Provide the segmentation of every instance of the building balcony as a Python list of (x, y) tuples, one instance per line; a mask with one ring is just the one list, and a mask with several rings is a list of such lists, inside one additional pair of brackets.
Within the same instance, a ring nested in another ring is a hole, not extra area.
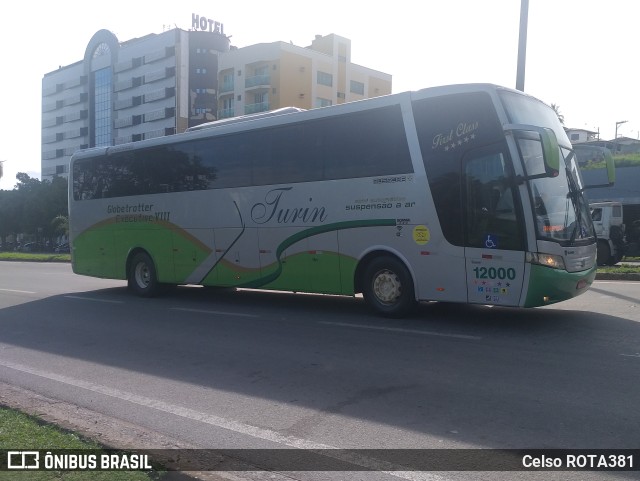
[(245, 80), (245, 88), (249, 89), (250, 88), (270, 86), (270, 75), (256, 75), (258, 76), (248, 77)]
[(222, 84), (219, 90), (219, 92), (220, 94), (229, 93), (234, 91), (234, 84)]
[(245, 105), (245, 114), (250, 114), (267, 111), (270, 110), (270, 106), (269, 102), (260, 102), (262, 103), (258, 103)]
[(230, 109), (226, 109), (218, 110), (218, 119), (230, 118), (235, 116), (235, 109), (231, 108)]

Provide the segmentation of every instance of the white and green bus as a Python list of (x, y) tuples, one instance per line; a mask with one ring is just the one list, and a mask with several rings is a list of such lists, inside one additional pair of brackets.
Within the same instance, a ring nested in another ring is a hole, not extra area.
[(129, 287), (140, 296), (155, 296), (164, 285), (219, 286), (363, 296), (368, 304), (383, 315), (398, 317), (407, 313), (417, 301), (440, 301), (530, 307), (562, 301), (585, 292), (595, 277), (596, 239), (571, 145), (553, 110), (539, 100), (517, 91), (485, 83), (436, 87), (307, 111), (283, 111), (208, 124), (181, 134), (76, 153), (71, 160), (69, 200), (73, 271), (81, 275), (128, 280)]

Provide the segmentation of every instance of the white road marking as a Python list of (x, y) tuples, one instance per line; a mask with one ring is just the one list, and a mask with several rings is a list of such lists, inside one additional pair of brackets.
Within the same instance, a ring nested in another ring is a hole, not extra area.
[(355, 324), (325, 321), (321, 321), (320, 324), (361, 329), (405, 333), (431, 336), (475, 340), (480, 340), (483, 338), (479, 336), (445, 333), (433, 331), (426, 331), (413, 329), (395, 328), (391, 327), (375, 326)]
[(123, 301), (117, 300), (113, 300), (97, 298), (80, 296), (68, 295), (65, 296), (65, 298), (73, 299), (78, 300), (84, 300), (98, 302), (109, 303), (118, 304), (122, 304), (125, 302)]
[[(100, 394), (191, 420), (200, 422), (237, 433), (298, 449), (322, 450), (339, 449), (335, 447), (292, 436), (282, 434), (278, 432), (206, 413), (110, 387), (13, 362), (0, 360), (0, 366), (79, 388), (92, 392)], [(442, 476), (423, 472), (402, 471), (403, 466), (396, 466), (384, 461), (366, 457), (346, 455), (338, 450), (334, 458), (380, 471), (392, 476), (413, 481), (449, 481)], [(326, 456), (332, 455), (323, 451)]]
[(28, 294), (36, 294), (36, 292), (32, 291), (19, 290), (9, 289), (0, 289), (0, 291), (5, 292), (19, 293)]
[(187, 308), (173, 307), (168, 309), (172, 310), (186, 312), (198, 313), (219, 315), (223, 315), (254, 318), (258, 318), (262, 316), (251, 314), (241, 313), (220, 311), (210, 310), (197, 309)]
[(632, 354), (626, 354), (622, 353), (624, 354), (620, 354), (621, 356), (628, 357), (633, 357), (640, 358), (640, 353)]

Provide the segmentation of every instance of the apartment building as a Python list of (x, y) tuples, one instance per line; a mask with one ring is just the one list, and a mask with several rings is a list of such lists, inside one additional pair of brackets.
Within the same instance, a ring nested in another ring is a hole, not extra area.
[(351, 43), (349, 39), (333, 34), (327, 36), (317, 36), (309, 47), (300, 47), (284, 42), (264, 43), (233, 50), (220, 55), (218, 84), (220, 88), (218, 99), (218, 119), (270, 110), (290, 106), (308, 109), (328, 106), (387, 94), (391, 94), (392, 76), (351, 62)]

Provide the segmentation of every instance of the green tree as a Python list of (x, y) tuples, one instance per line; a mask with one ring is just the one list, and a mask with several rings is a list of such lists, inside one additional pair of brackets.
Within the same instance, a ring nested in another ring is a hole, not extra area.
[(67, 236), (68, 238), (69, 232), (69, 221), (68, 216), (59, 215), (54, 218), (52, 222), (52, 226), (54, 234)]
[(7, 236), (14, 235), (20, 232), (19, 213), (19, 204), (16, 191), (0, 190), (0, 241), (3, 247), (7, 245)]
[(4, 191), (6, 199), (0, 198), (0, 220), (7, 219), (8, 224), (6, 228), (0, 226), (0, 235), (6, 235), (20, 233), (36, 237), (41, 241), (51, 239), (59, 234), (53, 221), (57, 216), (68, 216), (67, 179), (60, 177), (54, 177), (52, 181), (46, 180), (42, 181), (36, 178), (31, 178), (27, 173), (18, 173), (16, 177), (17, 183), (13, 191)]

